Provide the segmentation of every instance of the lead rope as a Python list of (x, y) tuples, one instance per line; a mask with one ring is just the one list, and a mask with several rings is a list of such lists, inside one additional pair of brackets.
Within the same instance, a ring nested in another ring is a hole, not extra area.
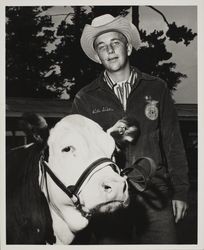
[[(155, 173), (156, 171), (156, 164), (154, 160), (152, 158), (148, 157), (139, 157), (131, 167), (124, 168), (121, 172), (121, 175), (124, 176), (124, 175), (127, 176), (128, 180), (128, 181), (137, 191), (142, 192), (146, 190), (150, 180)], [(148, 165), (145, 169), (145, 166), (141, 165), (140, 165), (142, 162), (143, 161), (143, 165), (145, 160), (148, 162)]]

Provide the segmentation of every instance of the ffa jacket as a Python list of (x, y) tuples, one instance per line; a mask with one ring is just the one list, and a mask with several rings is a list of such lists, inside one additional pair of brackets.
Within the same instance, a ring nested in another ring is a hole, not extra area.
[(141, 134), (135, 144), (130, 144), (126, 150), (126, 166), (130, 166), (139, 158), (143, 156), (152, 158), (155, 160), (157, 167), (156, 175), (153, 177), (152, 182), (159, 190), (166, 192), (169, 188), (169, 183), (173, 192), (173, 199), (185, 201), (187, 197), (188, 185), (188, 167), (176, 112), (171, 96), (165, 82), (160, 79), (141, 72), (136, 69), (137, 73), (137, 78), (135, 83), (128, 98), (126, 112), (123, 108), (122, 104), (111, 89), (104, 80), (103, 73), (95, 80), (90, 84), (80, 90), (77, 94), (73, 102), (72, 113), (79, 113), (93, 120), (102, 126), (105, 131), (112, 126), (120, 119), (125, 116), (129, 116), (134, 117), (139, 122)]

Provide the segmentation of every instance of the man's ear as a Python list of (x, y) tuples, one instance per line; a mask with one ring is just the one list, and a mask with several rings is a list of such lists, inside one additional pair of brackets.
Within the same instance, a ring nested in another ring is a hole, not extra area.
[(133, 47), (132, 44), (128, 43), (127, 44), (127, 52), (128, 56), (130, 56), (132, 52)]
[(94, 56), (97, 62), (97, 63), (102, 64), (102, 63), (97, 53), (96, 52), (95, 56)]

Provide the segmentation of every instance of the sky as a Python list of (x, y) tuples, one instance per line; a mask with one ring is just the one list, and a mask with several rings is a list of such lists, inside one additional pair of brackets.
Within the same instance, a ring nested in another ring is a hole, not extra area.
[[(177, 66), (175, 70), (182, 73), (187, 75), (187, 78), (182, 78), (181, 83), (177, 85), (177, 89), (174, 93), (174, 98), (177, 103), (197, 103), (197, 36), (191, 43), (190, 45), (186, 46), (182, 43), (177, 44), (172, 41), (166, 41), (167, 50), (173, 53), (173, 57), (169, 61), (175, 62)], [(193, 32), (197, 32), (197, 6), (154, 6), (164, 14), (169, 23), (176, 22), (177, 25), (180, 26), (184, 25), (193, 30)], [(140, 28), (146, 30), (148, 34), (154, 30), (154, 29), (167, 31), (167, 26), (162, 17), (162, 16), (150, 8), (146, 6), (140, 6), (139, 10), (140, 20)], [(60, 6), (56, 6), (49, 11), (50, 14), (58, 14), (69, 13), (72, 9), (69, 7)], [(63, 16), (55, 16), (54, 21), (57, 25), (63, 18)]]
[[(182, 78), (182, 82), (178, 85), (177, 90), (174, 94), (174, 98), (177, 103), (197, 103), (197, 36), (187, 47), (181, 43), (176, 44), (175, 42), (171, 42), (167, 41), (167, 49), (173, 53), (173, 56), (170, 60), (174, 61), (177, 65), (176, 70), (183, 73), (187, 75), (187, 78)], [(192, 29), (192, 31), (197, 33), (197, 10), (196, 6), (156, 6), (166, 17), (169, 23), (171, 23), (175, 21), (178, 26), (186, 25), (188, 28)], [(140, 8), (140, 17), (141, 23), (140, 28), (143, 28), (148, 31), (152, 31), (156, 28), (166, 30), (167, 27), (161, 16), (153, 10), (144, 6)]]

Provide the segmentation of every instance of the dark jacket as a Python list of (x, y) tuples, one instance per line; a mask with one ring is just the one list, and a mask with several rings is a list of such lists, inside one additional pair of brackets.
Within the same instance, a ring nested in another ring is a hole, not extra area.
[(97, 122), (106, 130), (115, 124), (118, 120), (127, 115), (135, 117), (139, 123), (141, 133), (136, 143), (128, 146), (126, 153), (126, 166), (130, 166), (139, 158), (143, 156), (152, 157), (155, 161), (157, 165), (156, 176), (152, 179), (152, 183), (160, 190), (166, 191), (170, 184), (173, 191), (173, 199), (181, 200), (185, 201), (187, 197), (188, 185), (188, 167), (177, 116), (172, 98), (165, 82), (157, 77), (154, 77), (136, 70), (138, 74), (137, 79), (128, 98), (126, 111), (125, 112), (119, 100), (103, 79), (103, 73), (95, 80), (90, 84), (79, 91), (76, 96), (73, 103), (72, 112), (81, 114)]

